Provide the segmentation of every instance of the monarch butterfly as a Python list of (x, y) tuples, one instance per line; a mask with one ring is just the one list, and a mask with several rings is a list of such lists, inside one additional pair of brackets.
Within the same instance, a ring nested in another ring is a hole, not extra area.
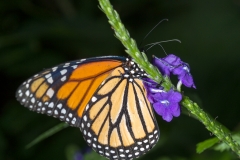
[(141, 78), (147, 75), (143, 70), (139, 68), (137, 64), (128, 58), (116, 56), (102, 56), (74, 61), (67, 63), (61, 64), (52, 68), (44, 70), (25, 81), (18, 89), (16, 93), (17, 100), (23, 105), (33, 111), (58, 118), (72, 126), (80, 128), (84, 138), (88, 144), (94, 150), (101, 155), (109, 159), (131, 159), (136, 158), (144, 154), (152, 148), (157, 142), (159, 138), (159, 129), (151, 106), (146, 96), (146, 91), (143, 85)]

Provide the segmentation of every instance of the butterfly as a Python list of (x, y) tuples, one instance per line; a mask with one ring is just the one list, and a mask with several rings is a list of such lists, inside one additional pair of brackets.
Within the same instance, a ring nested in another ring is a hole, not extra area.
[(130, 159), (137, 158), (153, 148), (159, 138), (160, 134), (159, 130), (152, 107), (146, 96), (146, 91), (143, 84), (142, 78), (148, 75), (132, 60), (128, 58), (117, 56), (103, 56), (78, 60), (66, 63), (44, 70), (25, 81), (18, 89), (16, 93), (17, 100), (23, 105), (33, 111), (58, 118), (72, 126), (80, 128), (84, 138), (88, 145), (99, 154), (109, 159)]

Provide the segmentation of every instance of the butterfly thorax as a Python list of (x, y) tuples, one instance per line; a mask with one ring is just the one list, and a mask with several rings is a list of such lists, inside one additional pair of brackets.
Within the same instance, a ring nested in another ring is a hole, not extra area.
[(147, 74), (144, 70), (140, 68), (138, 64), (133, 61), (132, 59), (126, 58), (126, 61), (123, 66), (124, 70), (125, 71), (123, 75), (124, 77), (129, 79), (129, 82), (132, 82), (134, 78), (138, 78), (140, 79), (147, 76)]

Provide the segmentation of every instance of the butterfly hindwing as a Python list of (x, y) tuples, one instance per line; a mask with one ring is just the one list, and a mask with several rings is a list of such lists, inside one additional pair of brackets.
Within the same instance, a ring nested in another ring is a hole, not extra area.
[(144, 154), (155, 145), (159, 138), (159, 130), (150, 104), (146, 97), (146, 93), (142, 81), (137, 78), (132, 79), (124, 76), (125, 72), (123, 68), (119, 67), (114, 70), (98, 89), (85, 109), (83, 113), (83, 119), (81, 123), (80, 128), (87, 143), (98, 153), (110, 159), (129, 159), (138, 157), (143, 154)]

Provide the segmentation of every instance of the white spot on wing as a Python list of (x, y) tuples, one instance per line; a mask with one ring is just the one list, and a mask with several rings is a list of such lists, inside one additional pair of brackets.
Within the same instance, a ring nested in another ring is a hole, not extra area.
[(29, 90), (28, 89), (25, 93), (26, 96), (29, 96), (30, 94)]
[(124, 154), (120, 154), (120, 157), (125, 157), (125, 155)]
[(98, 99), (97, 98), (93, 96), (92, 98), (92, 102), (94, 102)]
[(61, 109), (62, 108), (62, 104), (60, 102), (57, 106), (57, 108)]
[(66, 80), (66, 76), (63, 76), (61, 79), (61, 81), (65, 81)]
[(139, 155), (139, 152), (136, 152), (135, 155)]
[(35, 98), (32, 98), (31, 101), (33, 103), (35, 103)]
[(45, 79), (46, 78), (52, 77), (51, 76), (50, 72), (49, 74), (45, 75)]
[(61, 75), (65, 75), (63, 74), (67, 73), (67, 69), (64, 69), (60, 71)]
[(54, 90), (51, 88), (49, 88), (47, 92), (48, 93), (46, 93), (49, 98), (53, 98), (52, 97), (54, 93)]
[(70, 122), (74, 125), (76, 121), (74, 120), (73, 120)]
[(75, 69), (77, 68), (77, 65), (73, 65), (72, 68)]
[(63, 108), (61, 111), (62, 114), (66, 114), (66, 109)]
[(58, 67), (53, 67), (52, 70), (54, 73), (56, 71)]
[(89, 107), (89, 105), (88, 103), (85, 110), (87, 111)]
[(87, 121), (87, 116), (86, 115), (83, 117), (84, 121)]
[(52, 77), (51, 77), (47, 79), (48, 83), (52, 84), (53, 82), (53, 81)]
[(54, 104), (55, 103), (51, 102), (48, 107), (51, 108), (53, 108)]

